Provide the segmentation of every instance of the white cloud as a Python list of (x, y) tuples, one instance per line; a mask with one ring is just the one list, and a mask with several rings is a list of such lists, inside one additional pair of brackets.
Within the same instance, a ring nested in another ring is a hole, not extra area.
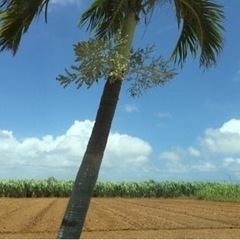
[(219, 128), (220, 132), (227, 133), (239, 134), (240, 136), (240, 120), (235, 119), (231, 119), (231, 120), (223, 124), (223, 125), (220, 129)]
[(172, 115), (168, 112), (159, 112), (155, 114), (157, 115), (156, 116), (160, 118), (172, 118)]
[(151, 167), (149, 164), (149, 157), (152, 151), (151, 147), (148, 143), (141, 139), (127, 135), (123, 135), (118, 133), (112, 133), (109, 138), (101, 170), (100, 175), (104, 180), (108, 176), (113, 179), (123, 180), (127, 179), (134, 180), (140, 179), (144, 177), (143, 175), (145, 175), (151, 171)]
[(159, 159), (163, 159), (171, 162), (179, 162), (181, 159), (181, 155), (173, 150), (174, 151), (164, 152), (159, 155)]
[(215, 171), (217, 167), (213, 163), (209, 162), (201, 161), (197, 163), (193, 163), (190, 167), (190, 169), (195, 170), (202, 172), (210, 172)]
[(240, 154), (240, 120), (233, 119), (229, 121), (225, 123), (224, 123), (222, 127), (218, 129), (213, 129), (211, 128), (206, 130), (204, 138), (201, 139), (202, 145), (210, 151), (215, 153), (234, 154)]
[(229, 158), (225, 158), (223, 161), (223, 166), (224, 166), (235, 171), (236, 170), (240, 171), (240, 158), (236, 158), (228, 157)]
[[(11, 131), (0, 130), (0, 164), (2, 167), (0, 171), (0, 176), (13, 177), (16, 172), (14, 169), (18, 169), (17, 173), (15, 177), (28, 178), (38, 177), (34, 174), (38, 173), (40, 178), (42, 176), (46, 177), (53, 176), (64, 178), (75, 177), (76, 172), (80, 164), (83, 155), (94, 123), (86, 119), (86, 121), (75, 121), (73, 125), (63, 135), (55, 137), (48, 135), (41, 138), (36, 138), (16, 139)], [(111, 133), (109, 139), (105, 155), (103, 161), (103, 172), (107, 169), (111, 168), (112, 173), (120, 174), (118, 169), (121, 169), (121, 174), (123, 177), (129, 174), (134, 170), (141, 170), (148, 162), (149, 155), (151, 154), (152, 149), (149, 144), (141, 139), (127, 135), (123, 135), (119, 133)]]
[(107, 145), (107, 154), (110, 160), (112, 156), (116, 157), (114, 159), (118, 158), (123, 162), (127, 159), (132, 162), (137, 162), (141, 163), (147, 161), (147, 157), (151, 152), (152, 150), (150, 145), (146, 142), (138, 138), (127, 135), (122, 135), (118, 133), (113, 133), (115, 134), (111, 134)]
[(183, 159), (183, 151), (181, 148), (177, 147), (169, 151), (167, 151), (160, 153), (158, 157), (160, 161), (164, 161), (165, 167), (166, 167), (166, 171), (170, 173), (185, 173), (187, 170), (186, 165), (185, 167), (182, 161)]
[(75, 7), (79, 8), (81, 7), (83, 2), (79, 0), (51, 0), (49, 5), (48, 12), (51, 13), (56, 9), (59, 7), (63, 7), (70, 6), (70, 5), (73, 6), (77, 6)]
[(78, 0), (51, 0), (50, 3), (51, 4), (60, 5), (64, 5), (62, 6), (69, 4), (79, 4), (80, 1)]
[(189, 152), (190, 156), (196, 157), (200, 157), (201, 156), (201, 152), (197, 149), (193, 147), (189, 147), (188, 150), (188, 154)]
[(130, 113), (138, 111), (138, 109), (136, 105), (134, 104), (127, 104), (124, 106), (124, 110), (128, 113)]
[[(207, 129), (199, 140), (193, 146), (185, 147), (174, 147), (170, 150), (161, 152), (158, 156), (158, 161), (150, 161), (150, 157), (153, 151), (149, 143), (139, 138), (125, 134), (111, 132), (108, 141), (100, 173), (100, 180), (131, 180), (160, 178), (165, 180), (180, 179), (205, 179), (203, 180), (215, 179), (226, 180), (226, 176), (230, 176), (234, 179), (240, 179), (240, 143), (239, 124), (240, 120), (232, 119), (225, 123), (220, 127), (215, 129), (211, 128)], [(66, 132), (58, 136), (46, 135), (41, 138), (31, 137), (32, 138), (19, 139), (15, 137), (13, 132), (6, 130), (0, 130), (0, 174), (1, 178), (39, 178), (53, 176), (60, 178), (74, 178), (79, 166), (92, 130), (93, 125), (92, 121), (87, 120), (85, 121), (75, 121), (73, 125), (69, 127)]]
[(211, 162), (204, 160), (200, 159), (196, 160), (197, 157), (198, 159), (201, 155), (200, 151), (192, 147), (189, 148), (185, 150), (178, 147), (168, 152), (164, 152), (159, 155), (159, 159), (162, 160), (166, 160), (166, 170), (167, 172), (184, 174), (193, 174), (197, 172), (199, 173), (204, 172), (212, 172), (216, 170), (216, 166)]
[(212, 175), (215, 172), (229, 173), (231, 171), (230, 175), (234, 175), (236, 178), (240, 179), (240, 120), (236, 119), (232, 119), (227, 122), (223, 124), (220, 128), (216, 129), (209, 128), (204, 132), (204, 136), (200, 138), (198, 144), (194, 147), (191, 146), (185, 149), (180, 147), (175, 147), (170, 151), (166, 151), (159, 154), (159, 159), (167, 161), (165, 166), (167, 171), (172, 172), (184, 173), (198, 172), (198, 173), (202, 172), (207, 173), (211, 172)]

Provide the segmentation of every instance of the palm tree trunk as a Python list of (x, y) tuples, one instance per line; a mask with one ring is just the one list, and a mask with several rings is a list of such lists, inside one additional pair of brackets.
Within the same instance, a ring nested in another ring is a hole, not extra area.
[[(111, 127), (112, 122), (117, 104), (122, 83), (121, 78), (113, 82), (115, 83), (106, 82), (100, 103), (92, 133), (81, 165), (76, 177), (71, 196), (68, 203), (67, 207), (57, 238), (62, 239), (77, 239), (80, 237), (83, 227), (94, 188), (97, 180), (104, 152)], [(137, 20), (135, 11), (130, 10), (126, 15), (122, 31), (122, 37), (127, 38), (126, 45), (121, 49), (119, 51), (121, 55), (128, 57), (131, 47)]]
[(82, 230), (92, 194), (97, 180), (99, 171), (103, 156), (109, 133), (111, 126), (112, 121), (117, 104), (122, 82), (121, 81), (117, 81), (111, 85), (108, 80), (105, 85), (103, 93), (97, 115), (95, 123), (85, 154), (83, 158), (81, 166), (76, 177), (75, 183), (73, 189), (63, 221), (57, 238), (70, 239), (68, 238), (74, 239), (79, 238)]

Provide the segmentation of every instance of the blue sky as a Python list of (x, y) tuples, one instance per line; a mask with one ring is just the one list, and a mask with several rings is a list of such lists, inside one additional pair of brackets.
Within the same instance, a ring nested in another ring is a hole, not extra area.
[[(240, 93), (240, 44), (240, 1), (215, 1), (223, 4), (227, 18), (225, 23), (224, 48), (216, 67), (204, 72), (198, 67), (198, 59), (194, 60), (189, 56), (183, 69), (177, 68), (178, 75), (163, 87), (159, 87), (148, 90), (141, 98), (131, 98), (128, 93), (128, 84), (124, 83), (100, 173), (99, 180), (110, 181), (146, 180), (150, 179), (159, 180), (194, 181), (198, 180), (211, 181), (240, 181)], [(74, 61), (73, 44), (89, 38), (85, 31), (77, 26), (80, 15), (89, 5), (91, 1), (71, 0), (52, 0), (49, 10), (48, 23), (44, 23), (43, 16), (35, 20), (23, 38), (18, 52), (14, 58), (10, 52), (0, 52), (0, 68), (1, 72), (0, 91), (0, 178), (45, 178), (51, 176), (61, 179), (73, 179), (80, 164), (92, 127), (103, 87), (104, 80), (87, 90), (85, 86), (78, 90), (73, 85), (63, 89), (56, 80), (57, 75), (64, 73), (64, 68), (68, 68)], [(156, 56), (160, 54), (167, 59), (174, 48), (179, 32), (170, 6), (156, 10), (147, 28), (144, 24), (139, 24), (134, 43), (134, 48), (155, 44), (156, 48)]]

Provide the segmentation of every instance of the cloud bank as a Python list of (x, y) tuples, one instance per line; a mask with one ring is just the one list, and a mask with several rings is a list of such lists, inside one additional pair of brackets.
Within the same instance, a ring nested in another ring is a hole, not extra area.
[[(63, 135), (55, 137), (48, 135), (41, 138), (28, 138), (20, 140), (15, 138), (13, 132), (4, 130), (0, 131), (0, 162), (1, 168), (0, 173), (3, 178), (24, 178), (45, 177), (54, 176), (58, 178), (74, 178), (86, 148), (87, 143), (93, 126), (93, 122), (88, 120), (83, 121), (75, 121), (73, 125)], [(126, 175), (130, 180), (133, 167), (137, 171), (141, 172), (141, 170), (148, 162), (152, 149), (148, 142), (141, 139), (124, 134), (115, 133), (111, 133), (107, 145), (102, 167), (102, 172), (108, 174), (102, 177), (103, 179), (112, 176), (119, 178)]]
[[(240, 181), (240, 120), (236, 119), (231, 119), (223, 124), (220, 128), (209, 128), (205, 130), (201, 136), (197, 138), (195, 144), (186, 148), (179, 146), (174, 146), (169, 150), (161, 152), (157, 154), (149, 143), (142, 139), (127, 134), (123, 134), (116, 132), (111, 132), (108, 141), (100, 173), (99, 180), (110, 181), (149, 180), (149, 179), (162, 180), (180, 180), (191, 181), (195, 180), (214, 181), (229, 181), (229, 175), (232, 181)], [(17, 139), (12, 131), (6, 130), (0, 130), (0, 178), (45, 178), (51, 176), (61, 179), (74, 179), (81, 162), (94, 122), (88, 120), (82, 121), (76, 120), (64, 134), (55, 137), (51, 135), (47, 135), (40, 138), (33, 137), (22, 139)]]
[(165, 171), (171, 173), (175, 173), (184, 175), (192, 175), (197, 174), (201, 172), (209, 176), (211, 175), (216, 176), (220, 174), (219, 179), (222, 177), (226, 179), (226, 176), (230, 176), (236, 180), (236, 182), (240, 180), (240, 119), (232, 119), (227, 122), (223, 124), (220, 128), (216, 129), (210, 128), (206, 129), (202, 137), (198, 138), (197, 143), (193, 146), (188, 147), (187, 149), (180, 147), (174, 147), (169, 151), (163, 152), (159, 154), (159, 160), (165, 162)]

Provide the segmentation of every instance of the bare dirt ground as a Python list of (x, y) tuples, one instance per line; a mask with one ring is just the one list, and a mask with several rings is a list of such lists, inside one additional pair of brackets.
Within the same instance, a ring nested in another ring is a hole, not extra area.
[[(240, 203), (226, 203), (199, 201), (182, 199), (155, 199), (99, 198), (93, 198), (90, 207), (86, 221), (82, 238), (116, 238), (120, 239), (127, 238), (171, 238), (231, 238), (240, 239)], [(26, 199), (22, 198), (0, 198), (0, 238), (19, 238), (23, 239), (44, 238), (55, 238), (65, 210), (68, 199), (60, 198), (30, 198)]]

